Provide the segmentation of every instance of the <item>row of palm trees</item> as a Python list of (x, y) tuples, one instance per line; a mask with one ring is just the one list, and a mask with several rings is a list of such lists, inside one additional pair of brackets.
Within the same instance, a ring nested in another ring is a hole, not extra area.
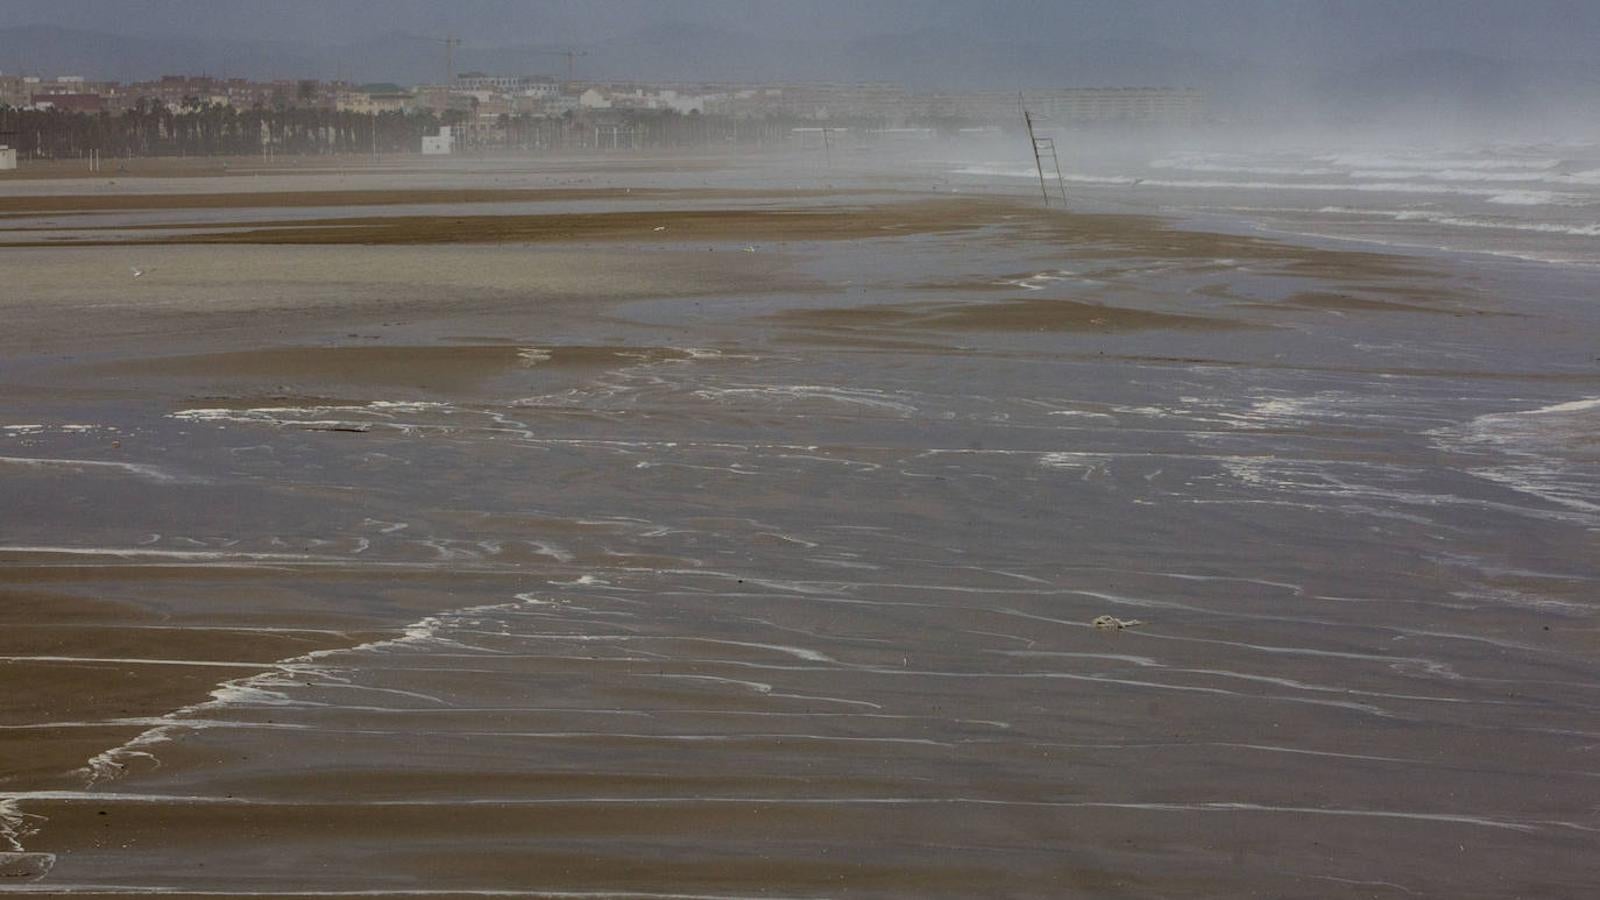
[(287, 154), (294, 155), (415, 151), (423, 135), (436, 133), (441, 125), (458, 124), (464, 114), (452, 111), (438, 117), (431, 112), (366, 114), (304, 107), (238, 109), (224, 104), (195, 104), (175, 111), (154, 100), (142, 100), (119, 115), (0, 107), (0, 143), (15, 147), (23, 158), (75, 158), (95, 151), (104, 159), (124, 157)]
[[(418, 152), (423, 135), (436, 134), (442, 125), (460, 128), (460, 150), (494, 147), (525, 150), (625, 150), (666, 147), (781, 145), (795, 141), (796, 128), (820, 123), (783, 116), (754, 119), (679, 113), (671, 111), (607, 110), (590, 115), (571, 112), (561, 116), (502, 115), (491, 125), (480, 123), (472, 111), (359, 113), (308, 107), (255, 107), (248, 109), (192, 101), (175, 110), (155, 100), (143, 100), (118, 115), (0, 107), (0, 144), (13, 145), (24, 159), (73, 159), (96, 153), (103, 160), (137, 157), (349, 154)], [(833, 126), (881, 127), (881, 121), (860, 121)]]

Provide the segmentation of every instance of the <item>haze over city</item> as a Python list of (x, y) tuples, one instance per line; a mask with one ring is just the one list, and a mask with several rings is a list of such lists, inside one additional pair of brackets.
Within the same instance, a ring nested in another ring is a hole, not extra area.
[(1327, 104), (1337, 113), (1431, 101), (1452, 105), (1471, 118), (1522, 116), (1592, 101), (1600, 89), (1600, 64), (1592, 50), (1600, 33), (1600, 7), (1580, 0), (1418, 0), (1402, 3), (1385, 0), (1139, 0), (1115, 4), (1083, 0), (1002, 0), (979, 9), (958, 0), (886, 0), (859, 2), (572, 0), (534, 3), (515, 0), (287, 2), (258, 4), (139, 0), (88, 0), (82, 3), (11, 0), (0, 14), (0, 70), (132, 81), (181, 72), (233, 77), (416, 82), (440, 80), (441, 65), (428, 38), (458, 35), (460, 67), (506, 74), (559, 73), (555, 61), (531, 50), (583, 47), (583, 76), (603, 79), (761, 81), (894, 81), (912, 88), (1009, 89), (1064, 86), (1145, 85), (1197, 87), (1214, 93), (1222, 106)]

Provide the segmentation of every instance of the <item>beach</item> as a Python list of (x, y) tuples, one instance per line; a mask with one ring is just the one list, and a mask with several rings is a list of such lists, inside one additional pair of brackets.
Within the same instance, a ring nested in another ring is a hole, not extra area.
[(899, 172), (803, 159), (619, 157), (337, 161), (257, 168), (196, 162), (115, 176), (0, 179), (0, 819), (0, 891), (49, 894), (616, 896), (1583, 897), (1600, 878), (1596, 584), (1600, 584), (1600, 314), (1585, 265), (1264, 230), (1103, 194), (1047, 209), (1027, 182), (972, 165)]

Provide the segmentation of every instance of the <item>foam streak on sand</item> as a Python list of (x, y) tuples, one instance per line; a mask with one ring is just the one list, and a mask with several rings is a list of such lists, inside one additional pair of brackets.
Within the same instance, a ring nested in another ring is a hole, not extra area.
[(1543, 408), (1528, 411), (1526, 415), (1543, 415), (1579, 412), (1600, 408), (1600, 398), (1591, 398), (1554, 404)]
[(132, 658), (118, 658), (38, 655), (40, 656), (0, 656), (0, 662), (55, 662), (97, 664), (136, 665), (156, 665), (213, 668), (234, 668), (259, 669), (257, 664), (207, 660)]
[(22, 841), (37, 831), (37, 827), (29, 821), (37, 821), (40, 817), (24, 813), (21, 809), (18, 800), (14, 798), (0, 798), (0, 840), (9, 851), (20, 852), (24, 850)]
[[(159, 718), (159, 723), (125, 743), (94, 756), (81, 771), (91, 785), (122, 777), (132, 761), (143, 759), (159, 765), (154, 755), (144, 748), (167, 742), (184, 730), (199, 730), (213, 727), (213, 722), (204, 717), (235, 706), (285, 706), (295, 702), (281, 690), (308, 676), (338, 682), (334, 661), (346, 654), (381, 651), (417, 644), (441, 644), (448, 647), (461, 646), (439, 634), (446, 621), (519, 606), (519, 603), (477, 606), (426, 617), (403, 628), (400, 636), (368, 642), (342, 650), (320, 650), (265, 666), (245, 663), (195, 663), (160, 660), (114, 660), (120, 663), (185, 665), (212, 665), (270, 671), (222, 683), (212, 691), (210, 700), (180, 708)], [(395, 692), (440, 703), (438, 699), (410, 692)]]
[(336, 558), (302, 554), (267, 553), (255, 552), (160, 550), (149, 548), (110, 547), (29, 546), (0, 545), (0, 554), (6, 553), (33, 556), (79, 556), (108, 557), (120, 559), (137, 559), (141, 558), (186, 561), (303, 562), (308, 561), (331, 561)]
[(148, 465), (113, 461), (63, 459), (0, 456), (0, 467), (9, 465), (30, 468), (83, 472), (106, 471), (120, 471), (158, 482), (169, 483), (184, 480), (157, 467)]
[(534, 800), (512, 797), (473, 799), (338, 801), (328, 804), (274, 800), (265, 798), (193, 796), (107, 792), (42, 791), (19, 795), (13, 799), (34, 802), (87, 802), (166, 805), (215, 805), (257, 807), (281, 806), (312, 807), (322, 805), (385, 808), (408, 807), (501, 806), (557, 807), (594, 805), (657, 806), (733, 805), (788, 806), (957, 806), (1057, 809), (1110, 809), (1166, 813), (1255, 813), (1407, 820), (1522, 832), (1535, 832), (1545, 828), (1559, 828), (1592, 833), (1600, 828), (1564, 821), (1513, 821), (1473, 816), (1401, 810), (1276, 806), (1221, 801), (1204, 803), (1128, 803), (991, 799), (964, 797), (638, 797), (573, 797)]
[(1600, 223), (1578, 224), (1568, 224), (1468, 217), (1421, 210), (1389, 210), (1340, 207), (1322, 207), (1318, 212), (1332, 214), (1386, 218), (1399, 222), (1418, 222), (1463, 228), (1485, 229), (1581, 237), (1600, 237)]
[(1469, 454), (1489, 464), (1475, 464), (1468, 470), (1479, 477), (1581, 514), (1591, 521), (1600, 522), (1600, 473), (1595, 468), (1600, 456), (1586, 446), (1600, 424), (1600, 399), (1588, 398), (1561, 402), (1530, 410), (1482, 415), (1463, 426), (1437, 429), (1430, 433), (1437, 444), (1446, 449)]
[[(1499, 188), (1469, 187), (1399, 181), (1338, 182), (1250, 181), (1192, 179), (1151, 179), (1122, 175), (1097, 175), (1069, 172), (1062, 177), (1068, 182), (1078, 184), (1137, 187), (1141, 186), (1196, 190), (1284, 191), (1329, 193), (1346, 192), (1461, 196), (1485, 198), (1488, 202), (1509, 205), (1547, 205), (1559, 202), (1570, 195), (1552, 191), (1509, 191)], [(1030, 169), (976, 166), (957, 170), (957, 174), (1022, 178), (1037, 178), (1037, 173)]]

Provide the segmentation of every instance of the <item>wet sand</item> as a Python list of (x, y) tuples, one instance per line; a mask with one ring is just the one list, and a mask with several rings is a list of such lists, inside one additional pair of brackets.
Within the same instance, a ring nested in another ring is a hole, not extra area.
[[(524, 216), (502, 215), (395, 216), (235, 223), (225, 232), (208, 231), (208, 226), (181, 223), (113, 228), (120, 236), (96, 239), (94, 226), (74, 229), (70, 238), (62, 237), (63, 229), (53, 228), (51, 241), (93, 246), (115, 243), (137, 246), (195, 244), (296, 245), (392, 245), (468, 243), (536, 243), (632, 240), (666, 242), (685, 241), (857, 240), (890, 234), (911, 235), (975, 231), (1014, 205), (979, 202), (936, 200), (883, 205), (748, 210), (666, 208), (649, 212), (568, 213)], [(41, 246), (40, 240), (0, 242), (0, 247)], [(139, 236), (141, 228), (167, 232), (156, 239)]]
[(1112, 331), (1139, 330), (1226, 329), (1245, 326), (1235, 320), (1144, 311), (1062, 299), (1017, 299), (1004, 302), (965, 303), (935, 303), (912, 307), (880, 307), (869, 310), (854, 309), (810, 310), (780, 316), (785, 321), (829, 330), (902, 332), (909, 329), (996, 331), (1068, 331), (1089, 330)]
[[(100, 171), (91, 171), (85, 159), (38, 160), (22, 159), (20, 168), (0, 174), (0, 185), (22, 181), (45, 180), (66, 182), (126, 179), (247, 179), (262, 176), (289, 175), (302, 178), (342, 177), (357, 173), (411, 174), (460, 167), (461, 159), (427, 159), (414, 154), (371, 154), (362, 153), (309, 156), (249, 156), (104, 158)], [(722, 172), (735, 163), (722, 156), (687, 153), (656, 152), (646, 156), (614, 156), (604, 162), (604, 172), (676, 173), (701, 171)], [(541, 158), (535, 167), (528, 166), (526, 160), (515, 160), (515, 167), (526, 172), (572, 172), (592, 176), (598, 171), (593, 156), (579, 155), (568, 157)]]
[[(94, 245), (8, 248), (0, 383), (0, 823), (0, 888), (75, 894), (495, 894), (640, 896), (1579, 897), (1600, 877), (1593, 766), (1600, 514), (1587, 399), (1600, 396), (1581, 278), (1196, 232), (1162, 219), (1044, 212), (1019, 199), (887, 195), (872, 178), (788, 197), (670, 190), (641, 211), (630, 192), (520, 198), (550, 212), (485, 214), (497, 191), (457, 199), (448, 214), (346, 216), (324, 192), (248, 198), (222, 181), (197, 193), (227, 220), (140, 222), (186, 201), (157, 194), (102, 207), (133, 216), (106, 236), (87, 213), (54, 226)], [(254, 209), (316, 208), (308, 220), (258, 222)], [(1142, 623), (1097, 629), (1101, 614)]]
[(584, 201), (669, 201), (676, 198), (695, 200), (791, 200), (802, 197), (831, 197), (831, 191), (716, 190), (605, 188), (553, 188), (519, 189), (492, 189), (256, 191), (232, 193), (30, 195), (0, 196), (0, 216), (48, 213), (120, 212), (164, 210), (265, 208), (270, 209), (318, 208), (350, 206), (445, 205), (522, 202), (549, 203)]

